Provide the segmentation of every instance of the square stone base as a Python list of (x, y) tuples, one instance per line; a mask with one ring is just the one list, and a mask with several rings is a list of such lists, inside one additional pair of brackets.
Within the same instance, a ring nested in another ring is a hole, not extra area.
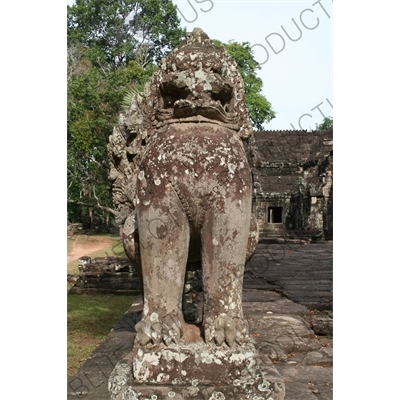
[[(235, 399), (270, 400), (284, 400), (285, 390), (283, 381), (278, 374), (272, 364), (258, 368), (260, 360), (257, 356), (254, 344), (248, 344), (231, 348), (225, 345), (220, 346), (210, 345), (202, 342), (166, 346), (160, 345), (145, 347), (135, 346), (132, 352), (117, 364), (109, 380), (109, 388), (112, 400), (144, 400), (177, 399), (231, 400)], [(260, 371), (273, 371), (269, 376)]]

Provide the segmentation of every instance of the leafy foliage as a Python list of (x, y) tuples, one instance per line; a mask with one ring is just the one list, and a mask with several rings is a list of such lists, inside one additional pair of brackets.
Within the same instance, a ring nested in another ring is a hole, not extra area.
[(186, 32), (179, 27), (179, 20), (177, 15), (176, 8), (170, 0), (124, 0), (120, 1), (110, 0), (76, 0), (75, 4), (68, 7), (68, 44), (79, 43), (88, 48), (91, 61), (99, 65), (115, 67), (129, 64), (133, 59), (143, 67), (150, 62), (158, 62), (163, 55), (177, 45)]
[(250, 45), (248, 42), (240, 43), (232, 41), (226, 44), (220, 42), (216, 40), (214, 42), (218, 45), (223, 45), (231, 56), (234, 58), (244, 81), (244, 85), (246, 98), (246, 102), (249, 112), (249, 116), (254, 128), (259, 130), (263, 130), (263, 124), (269, 122), (277, 116), (273, 109), (271, 104), (261, 93), (263, 85), (262, 79), (256, 75), (256, 71), (261, 68), (259, 63), (255, 59)]
[(321, 124), (317, 125), (317, 130), (320, 131), (326, 130), (332, 127), (333, 127), (333, 118), (329, 116), (327, 117), (325, 117)]
[[(141, 90), (145, 82), (149, 80), (155, 68), (152, 64), (144, 68), (140, 67), (135, 61), (131, 61), (128, 66), (112, 69), (106, 73), (99, 68), (83, 60), (86, 66), (85, 70), (79, 74), (72, 75), (68, 85), (68, 128), (67, 132), (68, 144), (68, 181), (70, 198), (86, 204), (101, 204), (108, 207), (112, 207), (108, 177), (108, 163), (106, 147), (114, 125), (116, 124), (124, 97), (129, 89)], [(82, 221), (82, 208), (70, 203), (68, 208), (71, 221)]]
[(176, 8), (170, 0), (125, 0), (121, 1), (109, 0), (76, 0), (75, 5), (67, 6), (68, 34), (68, 74), (67, 127), (68, 157), (67, 163), (68, 185), (68, 220), (82, 222), (85, 216), (90, 218), (92, 214), (91, 207), (97, 205), (102, 215), (104, 208), (112, 209), (112, 205), (108, 173), (107, 142), (118, 119), (125, 96), (131, 91), (141, 91), (155, 69), (155, 64), (163, 55), (178, 44), (186, 33), (180, 28)]

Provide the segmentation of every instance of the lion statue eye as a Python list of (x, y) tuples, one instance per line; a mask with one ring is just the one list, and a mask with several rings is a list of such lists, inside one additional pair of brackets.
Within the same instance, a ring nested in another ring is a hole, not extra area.
[(213, 73), (220, 75), (221, 75), (222, 71), (222, 66), (220, 65), (216, 65), (218, 66), (213, 66), (212, 69)]

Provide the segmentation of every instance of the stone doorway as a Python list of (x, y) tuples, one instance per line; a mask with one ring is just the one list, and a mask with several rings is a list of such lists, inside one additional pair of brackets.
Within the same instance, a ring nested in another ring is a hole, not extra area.
[(267, 223), (282, 223), (283, 221), (282, 222), (283, 207), (268, 207), (268, 215), (267, 213), (268, 219)]

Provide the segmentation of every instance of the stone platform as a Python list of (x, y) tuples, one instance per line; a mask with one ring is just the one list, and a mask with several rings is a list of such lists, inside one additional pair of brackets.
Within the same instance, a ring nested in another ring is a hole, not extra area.
[[(285, 400), (330, 400), (334, 397), (332, 392), (333, 330), (332, 295), (332, 242), (307, 245), (279, 244), (268, 244), (260, 242), (244, 277), (243, 304), (244, 314), (249, 323), (250, 329), (257, 355), (261, 373), (277, 383), (284, 382), (285, 388)], [(133, 360), (123, 359), (132, 351), (134, 336), (134, 326), (138, 320), (142, 305), (141, 297), (137, 296), (123, 318), (115, 325), (103, 344), (99, 346), (74, 377), (70, 378), (67, 383), (68, 399), (110, 400), (108, 389), (108, 380), (118, 362), (121, 367), (132, 366)], [(223, 395), (224, 387), (204, 387), (192, 380), (190, 385), (180, 386), (175, 383), (154, 387), (137, 383), (134, 390), (142, 395), (136, 399), (222, 399), (231, 400), (242, 399), (237, 396)], [(134, 394), (126, 399), (135, 399)]]
[[(222, 345), (218, 348), (198, 342), (187, 345), (167, 346), (159, 345), (155, 348), (145, 349), (136, 349), (117, 364), (110, 376), (109, 385), (112, 395), (111, 400), (145, 400), (149, 398), (166, 399), (173, 397), (177, 399), (231, 399), (284, 400), (286, 386), (270, 360), (268, 368), (265, 364), (262, 372), (259, 367), (261, 363), (254, 346), (248, 343), (239, 350)], [(132, 364), (134, 378), (132, 380)]]

